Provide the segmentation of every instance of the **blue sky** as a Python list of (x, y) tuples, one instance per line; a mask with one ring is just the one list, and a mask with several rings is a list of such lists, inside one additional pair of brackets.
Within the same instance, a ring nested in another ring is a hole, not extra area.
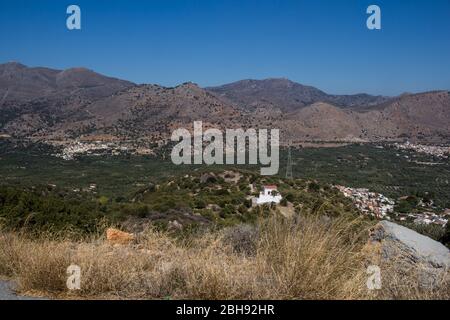
[[(363, 92), (390, 95), (439, 89), (450, 89), (450, 0), (294, 0), (150, 0), (146, 1), (118, 0), (27, 0), (0, 0), (0, 62), (17, 61), (30, 66), (46, 66), (60, 69), (78, 66), (83, 66), (104, 74), (142, 83), (156, 83), (169, 86), (192, 80), (202, 86), (217, 85), (248, 78), (259, 79), (271, 77), (285, 77), (301, 83), (315, 86), (327, 92), (339, 94)], [(69, 31), (66, 27), (66, 7), (71, 4), (80, 5), (82, 12), (82, 31)], [(380, 5), (382, 12), (382, 31), (371, 31), (366, 28), (366, 8), (372, 4)]]

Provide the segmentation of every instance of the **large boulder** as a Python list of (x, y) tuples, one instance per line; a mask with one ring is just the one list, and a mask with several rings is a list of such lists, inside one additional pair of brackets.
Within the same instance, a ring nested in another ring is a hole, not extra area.
[(402, 272), (411, 272), (411, 270), (418, 270), (418, 275), (421, 287), (431, 287), (435, 281), (443, 276), (447, 277), (450, 270), (450, 250), (442, 244), (428, 237), (422, 235), (410, 229), (388, 221), (382, 221), (371, 229), (368, 246), (372, 254), (372, 263), (381, 264), (386, 263), (395, 264)]

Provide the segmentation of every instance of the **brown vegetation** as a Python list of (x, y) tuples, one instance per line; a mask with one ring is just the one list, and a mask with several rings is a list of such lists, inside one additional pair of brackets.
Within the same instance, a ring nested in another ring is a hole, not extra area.
[[(304, 217), (295, 221), (273, 216), (255, 226), (238, 226), (218, 232), (210, 232), (187, 239), (176, 239), (166, 234), (150, 229), (143, 233), (134, 245), (110, 245), (101, 237), (79, 241), (43, 236), (39, 240), (15, 233), (2, 233), (0, 244), (0, 273), (10, 277), (16, 281), (21, 292), (36, 292), (61, 298), (177, 299), (185, 298), (194, 299), (333, 299), (450, 298), (448, 282), (433, 290), (418, 289), (413, 271), (400, 277), (393, 268), (389, 268), (382, 290), (370, 293), (366, 286), (366, 274), (367, 260), (363, 249), (367, 239), (368, 223), (361, 220), (336, 219), (332, 220), (316, 217)], [(69, 292), (66, 287), (67, 267), (73, 263), (81, 267), (81, 290)]]

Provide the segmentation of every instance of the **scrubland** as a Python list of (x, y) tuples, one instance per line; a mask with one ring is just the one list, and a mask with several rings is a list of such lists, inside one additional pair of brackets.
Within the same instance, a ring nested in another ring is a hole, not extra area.
[[(369, 230), (373, 223), (362, 219), (338, 218), (333, 219), (316, 216), (308, 216), (292, 219), (273, 216), (260, 221), (255, 225), (239, 225), (217, 231), (206, 231), (181, 238), (150, 228), (141, 233), (134, 243), (126, 245), (114, 245), (106, 241), (102, 232), (86, 237), (69, 236), (63, 232), (56, 234), (50, 232), (31, 236), (24, 232), (5, 231), (0, 233), (0, 274), (15, 281), (19, 292), (23, 294), (40, 295), (62, 299), (323, 299), (450, 299), (450, 287), (447, 274), (434, 289), (418, 286), (417, 273), (412, 270), (404, 273), (394, 262), (382, 267), (382, 290), (368, 290), (366, 283), (368, 276), (366, 272), (369, 263), (366, 244)], [(74, 264), (81, 268), (81, 289), (72, 291), (67, 290), (67, 267)]]

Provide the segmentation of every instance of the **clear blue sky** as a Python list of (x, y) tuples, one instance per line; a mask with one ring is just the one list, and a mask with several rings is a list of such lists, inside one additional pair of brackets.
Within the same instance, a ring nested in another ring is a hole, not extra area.
[[(83, 66), (104, 74), (142, 83), (156, 83), (169, 86), (192, 80), (202, 86), (217, 85), (248, 78), (285, 77), (301, 83), (315, 86), (330, 93), (354, 93), (363, 92), (389, 95), (438, 89), (450, 89), (450, 0), (294, 0), (150, 0), (146, 1), (120, 0), (27, 0), (0, 0), (0, 62), (18, 61), (30, 66), (46, 66), (56, 68)], [(66, 7), (71, 4), (78, 4), (82, 11), (82, 31), (68, 31), (66, 27)], [(378, 4), (382, 10), (382, 31), (369, 31), (366, 27), (366, 7), (371, 4)]]

